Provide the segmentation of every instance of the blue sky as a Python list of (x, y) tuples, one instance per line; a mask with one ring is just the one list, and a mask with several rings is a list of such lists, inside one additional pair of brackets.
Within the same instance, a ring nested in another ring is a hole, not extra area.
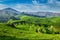
[(0, 0), (0, 10), (5, 8), (10, 7), (22, 12), (24, 11), (25, 12), (34, 12), (32, 11), (36, 12), (39, 11), (37, 12), (43, 11), (47, 11), (56, 12), (60, 12), (60, 0)]
[[(32, 4), (32, 1), (34, 1), (34, 0), (1, 0), (0, 3), (6, 4), (10, 4), (14, 3), (13, 4), (19, 3), (22, 4), (20, 3), (25, 4)], [(47, 0), (35, 0), (38, 1), (40, 2), (38, 3), (47, 3)]]

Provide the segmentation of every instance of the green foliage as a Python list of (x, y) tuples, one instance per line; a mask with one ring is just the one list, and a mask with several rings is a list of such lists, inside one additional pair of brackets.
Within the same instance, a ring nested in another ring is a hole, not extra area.
[[(39, 31), (43, 33), (52, 34), (58, 31), (59, 33), (60, 31), (59, 31), (53, 28), (57, 28), (55, 27), (59, 28), (60, 24), (59, 26), (60, 22), (59, 23), (60, 18), (59, 17), (51, 18), (41, 18), (28, 16), (22, 16), (21, 15), (20, 20), (14, 20), (16, 21), (12, 20), (8, 21), (8, 24), (12, 26), (13, 27), (15, 27), (19, 29), (24, 30), (30, 31), (30, 30), (38, 32), (39, 32)], [(32, 30), (32, 29), (33, 29), (34, 30)]]
[[(24, 30), (13, 28), (10, 26), (9, 26), (5, 23), (0, 23), (0, 40), (59, 40), (60, 38), (60, 34), (56, 35), (57, 34), (47, 34), (37, 33), (30, 29), (30, 31)], [(43, 28), (43, 33), (45, 30), (42, 26), (41, 29)], [(36, 29), (40, 29), (38, 25)], [(31, 28), (33, 29), (34, 27)], [(31, 25), (33, 26), (35, 25)]]
[[(11, 20), (13, 19), (10, 20), (6, 23), (0, 23), (0, 39), (3, 40), (3, 38), (6, 40), (26, 40), (24, 39), (29, 40), (34, 40), (32, 39), (37, 40), (41, 40), (39, 39), (44, 40), (46, 39), (49, 40), (47, 39), (52, 40), (59, 40), (60, 38), (60, 17), (46, 18), (41, 18), (28, 16), (22, 16), (21, 15), (20, 20)], [(57, 36), (57, 34), (58, 34), (58, 35)], [(5, 37), (6, 37), (6, 38), (5, 39)]]

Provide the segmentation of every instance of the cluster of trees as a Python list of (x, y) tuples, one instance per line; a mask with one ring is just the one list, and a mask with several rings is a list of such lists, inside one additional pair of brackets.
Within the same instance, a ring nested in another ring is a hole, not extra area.
[(59, 34), (60, 32), (58, 29), (60, 28), (60, 20), (59, 22), (60, 18), (59, 17), (47, 18), (41, 18), (29, 16), (22, 16), (21, 15), (20, 20), (12, 20), (8, 21), (8, 25), (13, 27), (16, 28), (22, 29), (25, 30), (30, 30), (28, 31), (32, 30), (38, 33), (38, 32), (51, 34)]

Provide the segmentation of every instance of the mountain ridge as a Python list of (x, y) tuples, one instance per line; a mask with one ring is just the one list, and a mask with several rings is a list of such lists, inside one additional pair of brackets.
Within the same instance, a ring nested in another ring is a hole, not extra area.
[(48, 12), (20, 12), (12, 8), (7, 8), (0, 10), (0, 14), (8, 14), (13, 16), (22, 14), (32, 16), (42, 16), (49, 17), (60, 16), (60, 13)]

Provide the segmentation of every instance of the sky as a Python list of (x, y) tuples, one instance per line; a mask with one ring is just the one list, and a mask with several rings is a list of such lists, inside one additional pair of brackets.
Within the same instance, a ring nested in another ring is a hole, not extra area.
[(47, 12), (60, 12), (60, 0), (0, 0), (0, 10), (6, 8), (10, 7), (21, 12), (38, 12), (42, 11)]

